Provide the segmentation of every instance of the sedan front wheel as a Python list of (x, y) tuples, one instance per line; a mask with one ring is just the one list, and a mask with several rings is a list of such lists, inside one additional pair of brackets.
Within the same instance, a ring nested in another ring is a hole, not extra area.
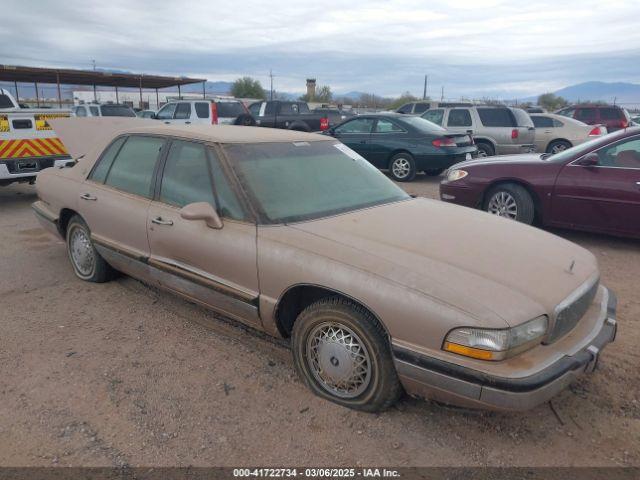
[(497, 186), (492, 189), (486, 197), (483, 209), (489, 213), (528, 224), (532, 224), (534, 219), (535, 209), (534, 203), (532, 198), (528, 191), (522, 186), (517, 184), (510, 183)]
[(327, 297), (310, 305), (300, 314), (295, 323), (292, 334), (292, 349), (294, 364), (299, 375), (306, 385), (317, 395), (346, 407), (364, 411), (375, 412), (390, 407), (399, 397), (402, 390), (395, 368), (386, 332), (371, 313), (349, 300), (339, 297)]

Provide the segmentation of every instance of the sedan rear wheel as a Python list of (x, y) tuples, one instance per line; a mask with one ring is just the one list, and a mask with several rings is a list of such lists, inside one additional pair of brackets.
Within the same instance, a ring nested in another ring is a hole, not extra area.
[(306, 385), (317, 395), (346, 407), (370, 412), (383, 410), (393, 404), (399, 397), (402, 391), (393, 361), (388, 338), (383, 328), (369, 312), (355, 303), (340, 297), (327, 297), (312, 304), (303, 311), (296, 320), (292, 334), (292, 349), (294, 364), (299, 375)]
[(77, 276), (82, 280), (100, 283), (105, 282), (113, 278), (115, 272), (105, 261), (97, 251), (93, 245), (89, 228), (80, 216), (74, 215), (70, 220), (67, 226), (66, 235), (68, 254), (72, 265)]
[(496, 187), (490, 191), (484, 205), (484, 209), (489, 213), (506, 218), (529, 224), (533, 222), (535, 210), (534, 204), (530, 194), (525, 188), (520, 185), (514, 184), (504, 184)]
[(415, 161), (411, 155), (407, 153), (400, 153), (391, 158), (389, 167), (390, 173), (394, 180), (402, 182), (414, 180), (416, 173)]
[(547, 149), (547, 153), (554, 154), (561, 152), (569, 148), (572, 146), (569, 142), (561, 140), (557, 140), (550, 143)]

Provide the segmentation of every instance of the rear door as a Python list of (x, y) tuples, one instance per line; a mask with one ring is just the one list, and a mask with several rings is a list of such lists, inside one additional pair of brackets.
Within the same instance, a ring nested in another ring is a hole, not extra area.
[(190, 102), (179, 102), (176, 106), (174, 114), (174, 118), (172, 123), (181, 124), (191, 124), (192, 107)]
[[(149, 209), (147, 226), (151, 253), (149, 264), (155, 269), (154, 274), (162, 286), (174, 290), (235, 318), (256, 326), (260, 325), (257, 306), (259, 292), (256, 259), (256, 225), (249, 217), (223, 169), (216, 151), (201, 143), (173, 140), (169, 147), (167, 156), (161, 169), (156, 195)], [(180, 215), (180, 209), (189, 203), (206, 202), (215, 207), (223, 221), (223, 227), (219, 229), (210, 228), (202, 220), (185, 220)]]
[(576, 161), (564, 167), (557, 179), (552, 201), (552, 220), (556, 223), (576, 227), (634, 236), (640, 235), (640, 136), (634, 136), (603, 147), (597, 151), (599, 161), (597, 166), (587, 167), (578, 165)]
[(375, 118), (365, 117), (358, 117), (345, 122), (334, 129), (333, 136), (371, 162), (371, 148), (370, 139), (373, 128), (375, 122)]
[(548, 145), (555, 138), (554, 129), (554, 122), (552, 118), (542, 115), (532, 115), (531, 117), (535, 127), (535, 138), (534, 143), (537, 152), (545, 152)]
[(465, 108), (454, 108), (449, 110), (446, 120), (446, 124), (445, 128), (450, 132), (460, 134), (473, 134), (472, 119), (469, 109)]
[(165, 142), (164, 138), (152, 136), (133, 135), (116, 139), (106, 149), (81, 187), (78, 205), (79, 212), (89, 226), (93, 240), (110, 263), (128, 273), (132, 273), (130, 269), (138, 269), (149, 255), (149, 248), (146, 229), (147, 213), (154, 190), (153, 180), (161, 153)]

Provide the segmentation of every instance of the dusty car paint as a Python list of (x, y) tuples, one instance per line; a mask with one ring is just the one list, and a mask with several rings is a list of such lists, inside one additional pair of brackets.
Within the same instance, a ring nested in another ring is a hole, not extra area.
[[(33, 205), (39, 220), (50, 231), (60, 235), (64, 217), (71, 210), (85, 216), (98, 251), (116, 268), (159, 287), (165, 288), (273, 335), (287, 335), (287, 326), (280, 322), (280, 305), (287, 293), (300, 286), (310, 285), (347, 296), (367, 308), (384, 325), (396, 357), (396, 366), (403, 385), (409, 393), (465, 405), (490, 408), (527, 409), (555, 394), (598, 357), (588, 360), (583, 352), (597, 340), (600, 347), (612, 340), (615, 333), (615, 297), (600, 282), (595, 257), (586, 250), (557, 237), (511, 221), (430, 200), (409, 199), (314, 220), (280, 225), (261, 225), (256, 216), (243, 222), (224, 219), (223, 229), (211, 229), (202, 222), (181, 220), (178, 209), (99, 185), (86, 178), (101, 152), (118, 135), (135, 133), (170, 138), (185, 138), (212, 145), (251, 142), (336, 142), (327, 136), (248, 127), (166, 127), (142, 121), (79, 122), (72, 120), (55, 122), (54, 127), (75, 157), (84, 155), (74, 168), (45, 170), (36, 183), (40, 200)], [(552, 331), (558, 305), (586, 285), (595, 285), (597, 295), (576, 327), (557, 341), (545, 343), (504, 361), (488, 362), (465, 357), (441, 350), (444, 337), (453, 327), (472, 326), (500, 329), (520, 324), (541, 315), (548, 315)], [(496, 378), (513, 385), (565, 361), (571, 360), (571, 367), (547, 382), (525, 391), (491, 390)], [(173, 221), (171, 233), (148, 221), (159, 213), (165, 221)], [(112, 218), (110, 210), (127, 210), (126, 218)], [(487, 380), (468, 381), (463, 378), (470, 372)], [(85, 194), (97, 197), (96, 201), (81, 199)], [(416, 226), (415, 218), (425, 219)]]

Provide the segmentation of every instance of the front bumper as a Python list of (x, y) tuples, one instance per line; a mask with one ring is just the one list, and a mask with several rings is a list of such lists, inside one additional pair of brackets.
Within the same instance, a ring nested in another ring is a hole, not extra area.
[(583, 373), (594, 371), (598, 362), (599, 354), (604, 347), (615, 339), (617, 329), (616, 314), (617, 301), (614, 293), (608, 290), (608, 296), (606, 313), (600, 324), (598, 333), (589, 344), (574, 354), (564, 356), (554, 363), (530, 376), (519, 378), (498, 377), (452, 363), (426, 356), (398, 346), (393, 346), (396, 368), (406, 390), (412, 395), (435, 399), (462, 406), (498, 410), (527, 410), (550, 399), (564, 389)]
[(472, 187), (461, 181), (448, 182), (445, 178), (440, 185), (439, 192), (441, 200), (447, 202), (478, 209), (482, 195), (482, 190)]

